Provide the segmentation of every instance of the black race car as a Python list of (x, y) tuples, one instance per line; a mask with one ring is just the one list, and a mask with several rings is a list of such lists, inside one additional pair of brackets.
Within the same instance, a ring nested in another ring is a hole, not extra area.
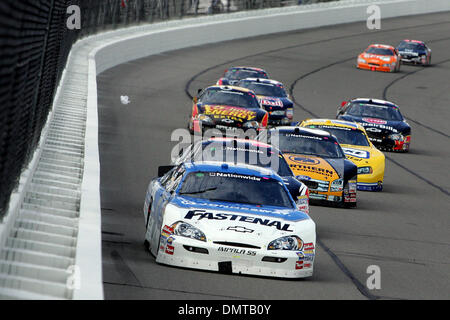
[(350, 101), (344, 101), (338, 109), (336, 118), (343, 120), (357, 122), (361, 124), (365, 129), (371, 142), (380, 150), (405, 152), (409, 151), (411, 136), (411, 127), (405, 120), (400, 111), (398, 106), (391, 102), (377, 99), (358, 98)]
[(400, 55), (402, 63), (406, 63), (419, 64), (429, 66), (431, 63), (431, 54), (432, 54), (431, 50), (423, 41), (413, 40), (404, 40), (396, 47)]
[(211, 86), (203, 90), (199, 90), (199, 95), (193, 98), (193, 105), (188, 127), (192, 134), (197, 133), (203, 134), (205, 130), (215, 128), (232, 135), (239, 135), (244, 132), (246, 132), (250, 129), (255, 130), (255, 134), (262, 129), (266, 128), (268, 123), (268, 113), (261, 107), (257, 98), (254, 92), (248, 89), (232, 86)]
[(297, 208), (302, 211), (309, 213), (309, 194), (307, 186), (297, 179), (279, 150), (272, 146), (255, 140), (231, 138), (209, 138), (190, 145), (185, 150), (181, 150), (182, 152), (181, 156), (174, 160), (172, 164), (177, 165), (184, 162), (193, 161), (197, 162), (204, 161), (210, 161), (238, 163), (253, 165), (274, 170), (281, 178), (297, 204)]
[(269, 114), (269, 125), (290, 125), (293, 118), (293, 103), (286, 92), (282, 83), (276, 80), (255, 78), (248, 78), (241, 80), (235, 85), (253, 90), (257, 96), (259, 101), (262, 106)]
[(238, 67), (233, 67), (226, 69), (222, 77), (217, 81), (216, 85), (236, 85), (238, 81), (247, 78), (259, 78), (268, 79), (269, 77), (267, 73), (264, 69), (252, 67), (240, 66), (236, 66)]

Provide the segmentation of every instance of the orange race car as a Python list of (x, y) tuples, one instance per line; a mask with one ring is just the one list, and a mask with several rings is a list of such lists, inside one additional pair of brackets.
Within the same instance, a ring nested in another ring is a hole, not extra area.
[(393, 72), (397, 72), (400, 70), (401, 60), (397, 49), (392, 46), (388, 45), (376, 44), (372, 44), (362, 53), (358, 56), (357, 61), (357, 68), (361, 69), (365, 69), (373, 71)]

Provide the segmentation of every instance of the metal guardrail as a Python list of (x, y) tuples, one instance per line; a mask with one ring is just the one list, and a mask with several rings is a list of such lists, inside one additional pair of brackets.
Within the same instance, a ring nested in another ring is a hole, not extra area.
[[(258, 9), (319, 2), (326, 2), (332, 0), (95, 0), (1, 0), (0, 6), (0, 79), (0, 222), (7, 212), (10, 195), (18, 185), (20, 175), (31, 159), (39, 141), (42, 129), (46, 122), (59, 81), (69, 53), (74, 42), (82, 37), (106, 30), (111, 30), (125, 26), (202, 15)], [(67, 21), (72, 15), (66, 10), (73, 5), (80, 9), (81, 29), (68, 29)]]

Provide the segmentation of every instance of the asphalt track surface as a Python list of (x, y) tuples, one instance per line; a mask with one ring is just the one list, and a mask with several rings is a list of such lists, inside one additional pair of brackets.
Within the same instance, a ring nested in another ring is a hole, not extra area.
[[(190, 48), (147, 57), (109, 69), (98, 76), (99, 139), (100, 145), (103, 271), (105, 299), (402, 299), (450, 299), (450, 107), (450, 12), (435, 14), (382, 20), (381, 30), (368, 30), (364, 22), (271, 35)], [(234, 65), (251, 65), (265, 68), (272, 78), (282, 81), (295, 99), (294, 119), (298, 121), (315, 117), (334, 117), (341, 101), (356, 97), (384, 98), (396, 102), (412, 127), (411, 151), (407, 154), (387, 153), (384, 189), (381, 193), (359, 192), (357, 209), (345, 209), (311, 206), (311, 216), (316, 223), (318, 240), (313, 277), (301, 280), (288, 280), (220, 274), (159, 265), (143, 246), (145, 228), (142, 208), (148, 183), (157, 173), (157, 166), (169, 164), (171, 151), (176, 142), (170, 141), (173, 129), (185, 128), (192, 105), (190, 98), (198, 89), (213, 84), (226, 68)], [(392, 74), (357, 70), (355, 66), (356, 56), (371, 43), (396, 44), (407, 37), (427, 41), (433, 50), (432, 67), (402, 66), (400, 73)], [(372, 265), (379, 266), (381, 273), (381, 289), (370, 289), (365, 285), (369, 275), (367, 268)], [(129, 95), (131, 102), (128, 106), (120, 103), (120, 95)]]

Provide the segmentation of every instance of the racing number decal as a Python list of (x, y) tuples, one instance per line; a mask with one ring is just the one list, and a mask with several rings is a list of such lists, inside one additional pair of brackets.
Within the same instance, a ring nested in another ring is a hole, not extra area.
[(354, 157), (367, 159), (370, 157), (370, 153), (367, 151), (355, 149), (350, 148), (346, 148), (342, 147), (343, 150), (346, 155), (352, 156)]

